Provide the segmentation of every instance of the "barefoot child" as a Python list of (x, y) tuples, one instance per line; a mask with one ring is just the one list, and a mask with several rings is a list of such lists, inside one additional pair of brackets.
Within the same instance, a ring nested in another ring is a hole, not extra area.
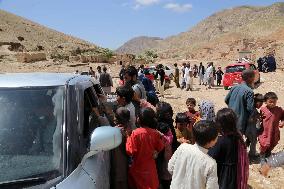
[(172, 174), (172, 180), (170, 188), (173, 189), (218, 189), (217, 166), (216, 161), (207, 155), (208, 149), (214, 146), (217, 140), (218, 133), (216, 127), (215, 123), (208, 121), (199, 121), (194, 125), (193, 130), (193, 134), (195, 138), (196, 143), (193, 145), (184, 143), (180, 145), (180, 146), (173, 155), (169, 162), (168, 167), (169, 172)]
[(132, 166), (129, 169), (129, 187), (135, 189), (157, 189), (159, 185), (159, 182), (155, 163), (154, 154), (163, 150), (164, 146), (160, 133), (156, 130), (157, 126), (157, 121), (155, 112), (150, 108), (143, 108), (140, 113), (138, 119), (138, 123), (140, 127), (133, 131), (131, 135), (127, 139), (126, 146), (126, 150), (127, 154), (133, 158)]
[(280, 132), (279, 127), (281, 128), (283, 127), (284, 115), (284, 110), (276, 105), (278, 99), (277, 95), (273, 92), (269, 92), (264, 95), (264, 98), (266, 106), (261, 108), (261, 110), (263, 117), (263, 125), (264, 129), (263, 133), (259, 136), (260, 149), (260, 153), (262, 160), (267, 157), (271, 156), (271, 152), (278, 143), (280, 139)]

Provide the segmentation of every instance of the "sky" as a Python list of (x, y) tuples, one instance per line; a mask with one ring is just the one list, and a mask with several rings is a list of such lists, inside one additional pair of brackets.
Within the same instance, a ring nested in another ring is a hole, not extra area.
[(133, 37), (142, 36), (160, 37), (165, 38), (188, 30), (202, 20), (216, 12), (238, 6), (246, 5), (261, 6), (271, 5), (276, 2), (284, 2), (284, 0), (79, 0), (0, 0), (0, 9), (5, 10), (61, 32), (72, 35), (91, 42), (102, 47), (109, 48), (114, 50)]

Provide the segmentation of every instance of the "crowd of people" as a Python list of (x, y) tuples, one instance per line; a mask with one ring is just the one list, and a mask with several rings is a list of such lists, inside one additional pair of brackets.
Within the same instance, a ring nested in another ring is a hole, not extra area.
[[(160, 101), (156, 93), (156, 88), (161, 89), (164, 74), (163, 67), (157, 67), (158, 85), (149, 78), (141, 66), (137, 69), (133, 66), (129, 66), (122, 69), (119, 76), (122, 81), (121, 86), (116, 88), (116, 104), (112, 110), (114, 112), (113, 125), (121, 129), (123, 140), (119, 147), (111, 151), (111, 188), (128, 189), (175, 189), (189, 188), (198, 189), (202, 188), (223, 189), (247, 189), (250, 161), (261, 162), (260, 172), (266, 176), (271, 167), (283, 165), (284, 153), (271, 154), (280, 139), (280, 130), (284, 125), (284, 110), (277, 105), (278, 96), (272, 91), (265, 94), (254, 94), (253, 88), (255, 73), (251, 70), (245, 70), (242, 74), (243, 83), (233, 87), (225, 98), (225, 103), (229, 106), (223, 108), (216, 113), (214, 104), (209, 100), (204, 99), (198, 102), (193, 98), (188, 98), (185, 103), (187, 111), (174, 113), (172, 107), (169, 103)], [(209, 64), (207, 69), (200, 63), (197, 74), (201, 78), (199, 82), (212, 86), (211, 82), (214, 78), (213, 62)], [(187, 77), (192, 78), (194, 74), (185, 75), (182, 79), (183, 83), (176, 86), (190, 89), (191, 84)], [(176, 81), (180, 70), (176, 68), (173, 81)], [(190, 72), (190, 66), (184, 64), (184, 72)], [(257, 141), (260, 146), (258, 154), (256, 148)], [(219, 68), (215, 74), (223, 71)], [(217, 75), (218, 85), (219, 80)]]
[(186, 91), (190, 90), (190, 91), (194, 90), (194, 79), (192, 78), (199, 78), (199, 85), (203, 85), (207, 86), (207, 89), (211, 89), (215, 84), (214, 83), (215, 79), (217, 83), (217, 87), (221, 85), (222, 79), (224, 74), (221, 67), (218, 67), (217, 71), (212, 62), (207, 63), (206, 69), (202, 62), (201, 62), (199, 66), (198, 67), (195, 63), (194, 67), (193, 65), (192, 67), (190, 63), (183, 63), (181, 69), (179, 69), (177, 64), (174, 64), (175, 69), (174, 74), (174, 81), (177, 87), (182, 89), (186, 89)]

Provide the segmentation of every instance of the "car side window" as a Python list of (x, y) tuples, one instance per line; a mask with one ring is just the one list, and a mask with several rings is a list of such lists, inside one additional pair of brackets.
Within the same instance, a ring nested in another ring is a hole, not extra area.
[(92, 87), (88, 88), (84, 91), (84, 123), (83, 134), (85, 139), (89, 139), (90, 134), (91, 134), (94, 129), (94, 125), (90, 123), (92, 119), (95, 115), (95, 113), (93, 110), (94, 108), (98, 108), (98, 100), (95, 94), (95, 89)]

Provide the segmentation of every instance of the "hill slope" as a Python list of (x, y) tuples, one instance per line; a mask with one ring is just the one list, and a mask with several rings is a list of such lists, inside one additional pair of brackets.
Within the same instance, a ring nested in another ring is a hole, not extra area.
[[(183, 57), (209, 59), (217, 60), (221, 57), (229, 60), (237, 58), (237, 49), (243, 49), (252, 50), (257, 56), (265, 53), (268, 51), (281, 51), (284, 46), (284, 40), (283, 36), (284, 28), (284, 3), (277, 3), (266, 7), (257, 7), (245, 6), (228, 9), (222, 11), (214, 14), (204, 20), (188, 31), (169, 37), (157, 42), (155, 47), (147, 47), (138, 43), (133, 44), (131, 45), (136, 47), (143, 46), (140, 53), (149, 48), (157, 50), (162, 58), (169, 58), (178, 56)], [(121, 49), (128, 49), (131, 47), (122, 46)], [(283, 38), (277, 38), (280, 34)]]
[(43, 26), (23, 18), (7, 12), (0, 9), (0, 43), (2, 42), (19, 43), (24, 46), (25, 51), (33, 51), (42, 49), (47, 52), (57, 49), (67, 51), (76, 49), (77, 47), (84, 48), (97, 48), (96, 45), (90, 43), (86, 41), (70, 36)]
[(127, 42), (122, 46), (115, 51), (118, 53), (124, 53), (139, 54), (140, 52), (144, 52), (145, 50), (155, 48), (162, 39), (157, 37), (152, 37), (140, 36), (142, 37), (137, 37), (132, 39)]

